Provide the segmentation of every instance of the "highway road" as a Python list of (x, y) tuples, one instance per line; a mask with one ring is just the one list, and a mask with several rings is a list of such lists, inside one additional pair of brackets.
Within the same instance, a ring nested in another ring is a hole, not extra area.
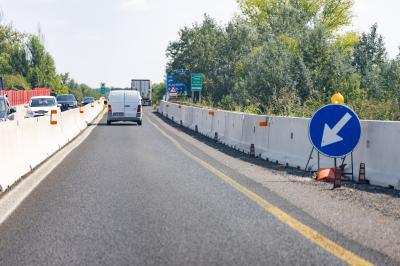
[(384, 264), (393, 263), (386, 257), (349, 240), (323, 225), (272, 192), (219, 163), (173, 133), (174, 129), (146, 108), (143, 125), (139, 127), (134, 124), (117, 124), (107, 127), (104, 117), (86, 140), (77, 148), (35, 189), (0, 227), (0, 265), (232, 265), (309, 265)]

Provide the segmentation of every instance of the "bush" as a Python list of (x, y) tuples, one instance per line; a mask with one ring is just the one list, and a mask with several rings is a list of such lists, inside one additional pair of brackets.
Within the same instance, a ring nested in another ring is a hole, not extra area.
[(4, 85), (4, 89), (7, 90), (27, 90), (31, 88), (29, 83), (27, 81), (23, 76), (18, 74), (16, 75), (12, 75), (6, 74), (8, 75), (0, 75), (3, 76)]

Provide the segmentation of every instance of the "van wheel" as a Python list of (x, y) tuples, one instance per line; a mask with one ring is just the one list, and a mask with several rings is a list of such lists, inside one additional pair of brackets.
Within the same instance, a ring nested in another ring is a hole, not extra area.
[(137, 123), (140, 127), (142, 125), (142, 121), (138, 121)]
[(107, 125), (111, 125), (111, 121), (107, 121)]

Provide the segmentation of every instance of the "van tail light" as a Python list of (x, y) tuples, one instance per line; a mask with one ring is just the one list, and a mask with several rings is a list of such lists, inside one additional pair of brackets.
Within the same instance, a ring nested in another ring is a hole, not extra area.
[(112, 112), (112, 106), (110, 105), (108, 105), (108, 112)]
[(138, 105), (137, 109), (137, 113), (141, 113), (141, 105)]

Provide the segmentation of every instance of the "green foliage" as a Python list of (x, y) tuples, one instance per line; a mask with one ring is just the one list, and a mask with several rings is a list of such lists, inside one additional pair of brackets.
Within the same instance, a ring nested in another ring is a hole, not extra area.
[(244, 14), (249, 20), (256, 24), (267, 24), (271, 29), (277, 26), (281, 29), (290, 25), (295, 26), (295, 28), (313, 25), (323, 26), (331, 31), (337, 31), (342, 27), (351, 24), (351, 9), (353, 5), (353, 0), (284, 0), (238, 0)]
[(165, 94), (166, 88), (166, 84), (165, 82), (161, 82), (161, 83), (152, 84), (152, 99), (151, 99), (154, 104), (156, 104), (162, 99)]
[(61, 85), (61, 79), (57, 76), (53, 58), (50, 55), (45, 49), (43, 45), (37, 36), (30, 36), (27, 46), (30, 56), (28, 79), (33, 87), (48, 87), (55, 86), (53, 92), (59, 91), (64, 89), (58, 86)]
[(354, 59), (353, 64), (357, 70), (361, 75), (361, 87), (367, 89), (369, 96), (376, 98), (382, 98), (384, 95), (383, 79), (382, 71), (384, 70), (387, 60), (386, 49), (384, 45), (383, 39), (384, 38), (377, 33), (377, 24), (375, 24), (371, 27), (371, 31), (368, 33), (363, 33), (361, 37), (359, 42), (355, 45), (354, 52)]
[(19, 75), (20, 74), (14, 75), (6, 74), (4, 75), (0, 75), (1, 76), (3, 77), (4, 85), (5, 86), (4, 89), (7, 90), (26, 90), (30, 89), (30, 85), (23, 76)]
[[(353, 32), (343, 33), (343, 27), (351, 24), (353, 0), (238, 0), (243, 14), (234, 18), (223, 28), (206, 14), (203, 21), (182, 29), (179, 34), (179, 39), (170, 43), (167, 49), (167, 71), (182, 69), (203, 73), (205, 78), (202, 104), (219, 107), (230, 110), (277, 115), (310, 116), (321, 106), (330, 102), (330, 97), (339, 90), (347, 99), (347, 103), (355, 109), (361, 118), (372, 119), (399, 119), (400, 85), (400, 54), (396, 59), (388, 60), (382, 36), (378, 35), (377, 24), (372, 26), (370, 32), (359, 35)], [(189, 77), (185, 76), (182, 81), (187, 82)]]
[[(54, 61), (52, 57), (47, 51), (37, 36), (21, 33), (13, 29), (11, 25), (4, 24), (0, 15), (0, 76), (4, 77), (6, 89), (19, 89), (23, 90), (38, 87), (44, 87), (51, 88), (53, 93), (59, 94), (68, 93), (70, 89), (65, 81), (67, 77), (57, 74)], [(80, 84), (78, 96), (86, 95), (90, 96), (99, 95), (93, 90), (86, 85)]]
[(85, 84), (78, 84), (74, 79), (70, 78), (70, 74), (68, 72), (66, 73), (62, 73), (58, 76), (60, 80), (62, 89), (68, 92), (63, 92), (65, 93), (69, 93), (73, 94), (78, 101), (82, 100), (85, 97), (93, 97), (97, 99), (100, 97), (100, 93), (98, 89), (96, 90)]

